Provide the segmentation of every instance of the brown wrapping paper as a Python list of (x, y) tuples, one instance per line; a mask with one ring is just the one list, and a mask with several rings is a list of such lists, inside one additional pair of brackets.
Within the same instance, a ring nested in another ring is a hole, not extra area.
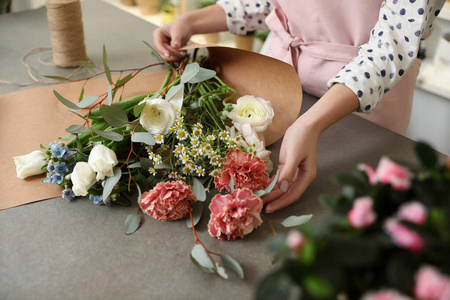
[[(74, 124), (82, 124), (83, 120), (74, 114), (68, 114), (68, 108), (59, 102), (53, 94), (54, 89), (66, 98), (74, 102), (78, 99), (82, 86), (82, 82), (71, 83), (30, 89), (0, 96), (0, 210), (42, 200), (61, 196), (62, 188), (56, 185), (48, 185), (41, 182), (45, 175), (31, 177), (24, 180), (17, 178), (13, 157), (26, 154), (39, 149), (40, 144), (48, 147), (49, 143), (66, 134), (65, 129)], [(266, 141), (269, 145), (279, 139), (288, 127), (297, 117), (301, 106), (302, 96), (302, 89), (298, 77), (293, 68), (282, 62), (251, 52), (236, 49), (220, 47), (209, 47), (210, 60), (214, 63), (216, 70), (223, 81), (238, 91), (240, 95), (250, 94), (271, 101), (275, 112), (275, 116), (272, 124), (265, 134)], [(166, 71), (159, 71), (140, 74), (127, 84), (123, 95), (124, 99), (137, 95), (149, 93), (158, 89), (163, 81)], [(109, 84), (105, 77), (89, 81), (85, 89), (85, 95), (99, 95), (107, 91)]]

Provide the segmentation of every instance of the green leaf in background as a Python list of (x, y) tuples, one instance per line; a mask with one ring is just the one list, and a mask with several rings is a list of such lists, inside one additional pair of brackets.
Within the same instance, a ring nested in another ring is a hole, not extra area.
[(328, 299), (333, 295), (334, 291), (333, 286), (331, 285), (326, 281), (318, 277), (311, 275), (307, 276), (305, 276), (302, 281), (302, 285), (305, 290), (312, 296), (316, 299)]
[(61, 81), (70, 81), (69, 79), (61, 76), (60, 76), (44, 75), (45, 78), (56, 80)]
[(111, 105), (113, 101), (112, 90), (112, 86), (110, 86), (112, 85), (108, 86), (108, 92), (107, 97), (108, 101), (108, 105)]
[(121, 108), (117, 106), (101, 105), (100, 108), (100, 113), (103, 117), (107, 123), (113, 127), (120, 127), (124, 125), (128, 124), (128, 118), (126, 112)]
[(133, 74), (129, 74), (123, 78), (117, 80), (116, 85), (116, 86), (120, 86), (124, 84), (129, 80), (131, 79), (132, 75)]
[(77, 65), (82, 66), (86, 68), (92, 75), (95, 75), (96, 73), (94, 70), (97, 68), (92, 64), (86, 61), (78, 61), (74, 63)]
[(107, 64), (107, 57), (106, 48), (104, 44), (103, 46), (103, 63), (105, 71), (106, 76), (110, 84), (112, 85), (113, 83), (111, 76), (111, 74), (109, 66)]
[(212, 78), (216, 75), (216, 72), (212, 70), (203, 68), (200, 67), (198, 72), (193, 78), (188, 81), (190, 83), (197, 83), (202, 82), (208, 80)]
[(65, 98), (61, 95), (55, 90), (53, 90), (54, 95), (55, 95), (60, 102), (66, 106), (76, 111), (80, 110), (80, 108), (75, 104)]
[(84, 90), (84, 86), (81, 90), (78, 101), (81, 102), (84, 96), (85, 88)]
[(148, 132), (135, 132), (131, 137), (131, 141), (133, 142), (140, 143), (144, 143), (147, 145), (151, 146), (155, 145), (156, 142), (152, 134)]
[(149, 169), (153, 167), (153, 162), (148, 158), (141, 158), (140, 161), (141, 168), (147, 172), (148, 172)]
[(68, 132), (74, 134), (78, 134), (88, 132), (88, 130), (85, 126), (81, 125), (71, 125), (65, 130)]
[(192, 188), (194, 195), (197, 199), (199, 201), (204, 202), (206, 199), (206, 191), (203, 185), (197, 178), (193, 177), (193, 184)]
[(319, 195), (319, 201), (322, 205), (331, 210), (335, 209), (339, 203), (340, 198), (334, 195), (322, 194), (323, 195)]
[(228, 276), (224, 268), (222, 267), (217, 263), (214, 265), (216, 266), (215, 271), (218, 275), (224, 279), (228, 279)]
[(114, 141), (118, 141), (118, 142), (123, 140), (123, 136), (115, 132), (111, 131), (104, 131), (95, 129), (91, 129), (91, 131), (104, 138), (108, 140)]
[(422, 164), (426, 167), (430, 169), (435, 167), (437, 163), (437, 157), (434, 149), (433, 149), (428, 145), (422, 142), (418, 142), (415, 146), (415, 150)]
[(97, 101), (98, 97), (96, 96), (87, 96), (87, 97), (80, 101), (77, 106), (80, 108), (84, 108), (88, 107)]
[(236, 272), (238, 276), (242, 279), (244, 279), (244, 273), (242, 268), (238, 262), (228, 254), (223, 254), (220, 256), (224, 265), (230, 269)]
[(202, 245), (196, 244), (193, 248), (191, 252), (191, 259), (194, 263), (197, 266), (203, 270), (210, 273), (214, 273), (215, 271), (215, 265), (211, 258), (208, 255), (206, 251)]
[[(192, 220), (195, 226), (197, 225), (201, 218), (203, 210), (203, 204), (200, 202), (196, 202), (191, 205), (192, 212)], [(186, 224), (188, 228), (192, 228), (192, 224), (191, 219), (189, 214), (186, 219)]]
[(281, 224), (285, 227), (293, 227), (301, 225), (306, 223), (312, 218), (312, 214), (308, 215), (296, 216), (291, 216), (285, 219)]
[(232, 178), (231, 177), (229, 185), (230, 189), (230, 192), (233, 193), (234, 189), (234, 179)]
[(132, 214), (128, 215), (125, 221), (125, 227), (124, 225), (125, 233), (128, 235), (133, 233), (138, 229), (141, 222), (141, 216), (138, 214)]
[(176, 95), (179, 93), (181, 93), (181, 97), (184, 90), (184, 85), (185, 84), (181, 83), (180, 84), (173, 86), (170, 88), (166, 95), (165, 100), (169, 101), (170, 100)]
[(199, 73), (200, 69), (200, 67), (198, 63), (194, 62), (187, 65), (186, 66), (182, 75), (181, 78), (180, 77), (182, 83), (186, 83), (190, 81), (192, 79)]
[(143, 103), (142, 104), (134, 106), (133, 109), (133, 113), (136, 118), (139, 117), (139, 116), (142, 112), (145, 107), (145, 105), (147, 104)]
[(113, 190), (115, 186), (119, 181), (121, 177), (122, 173), (120, 168), (115, 168), (113, 169), (114, 175), (110, 177), (108, 177), (105, 181), (105, 185), (104, 187), (102, 196), (105, 201), (108, 197), (109, 197)]
[(261, 280), (259, 282), (256, 291), (256, 300), (288, 300), (290, 296), (290, 290), (291, 280), (288, 274), (282, 271), (283, 270), (279, 270), (268, 274)]
[(160, 164), (156, 164), (152, 167), (155, 169), (171, 169), (171, 166), (169, 164), (165, 163), (158, 163)]
[(136, 162), (131, 164), (127, 167), (132, 168), (140, 168), (141, 166), (140, 162)]

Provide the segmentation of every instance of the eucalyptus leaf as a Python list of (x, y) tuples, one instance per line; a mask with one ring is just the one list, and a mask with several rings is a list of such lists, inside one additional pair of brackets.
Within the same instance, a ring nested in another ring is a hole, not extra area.
[(193, 222), (195, 227), (197, 225), (201, 218), (203, 210), (203, 204), (200, 202), (194, 202), (191, 207), (192, 211), (192, 222), (191, 220), (190, 216), (188, 215), (186, 219), (186, 224), (188, 228), (192, 228), (192, 223)]
[(113, 169), (114, 175), (110, 177), (108, 177), (105, 181), (105, 185), (103, 189), (103, 193), (102, 196), (103, 200), (105, 200), (109, 197), (113, 190), (115, 186), (119, 181), (121, 177), (122, 173), (120, 168), (115, 168)]
[(301, 225), (306, 223), (312, 218), (312, 214), (308, 215), (296, 216), (291, 216), (285, 219), (281, 224), (285, 227), (293, 227)]
[(107, 97), (108, 101), (108, 105), (111, 105), (113, 101), (112, 92), (112, 86), (110, 86), (112, 85), (108, 86), (108, 93)]
[(86, 61), (76, 61), (74, 64), (85, 67), (86, 68), (89, 70), (90, 69), (92, 70), (96, 68), (94, 65)]
[(200, 67), (198, 63), (195, 62), (187, 65), (186, 66), (182, 75), (181, 78), (180, 77), (182, 83), (184, 83), (188, 82), (192, 79), (199, 73), (200, 69)]
[(149, 169), (153, 166), (153, 162), (148, 158), (141, 158), (140, 160), (140, 164), (142, 169), (148, 172)]
[(208, 255), (206, 251), (202, 245), (198, 244), (196, 244), (193, 248), (191, 252), (191, 258), (196, 265), (203, 269), (203, 270), (207, 272), (214, 273), (215, 271), (215, 265), (213, 261)]
[(231, 193), (233, 193), (234, 189), (234, 178), (231, 178), (230, 181), (229, 185)]
[(274, 178), (271, 183), (267, 186), (265, 190), (265, 194), (263, 195), (267, 195), (272, 191), (276, 184), (278, 180), (279, 175), (279, 171), (278, 169)]
[(156, 145), (155, 144), (156, 142), (152, 134), (148, 132), (135, 132), (131, 137), (131, 141), (133, 142), (140, 143), (144, 143), (150, 146)]
[(113, 83), (109, 66), (107, 64), (107, 55), (105, 45), (103, 45), (103, 63), (106, 76), (110, 84), (114, 84)]
[(141, 166), (140, 162), (136, 162), (134, 163), (129, 165), (128, 167), (131, 168), (140, 168)]
[(69, 79), (61, 76), (60, 76), (44, 75), (45, 78), (56, 80), (61, 81), (70, 81)]
[(96, 96), (87, 96), (76, 105), (80, 108), (84, 108), (88, 107), (97, 101), (98, 97)]
[(312, 296), (317, 299), (327, 299), (333, 295), (334, 291), (332, 285), (326, 281), (320, 278), (315, 276), (309, 275), (310, 276), (305, 276), (302, 281), (303, 284), (302, 284), (306, 291)]
[(197, 178), (193, 177), (193, 184), (192, 188), (194, 195), (198, 201), (204, 202), (206, 199), (206, 191), (203, 185)]
[(128, 235), (133, 233), (138, 229), (141, 222), (141, 216), (138, 214), (132, 214), (128, 215), (125, 221), (125, 233)]
[(65, 130), (68, 132), (74, 134), (76, 134), (88, 132), (88, 130), (85, 126), (81, 125), (71, 125)]
[(181, 83), (180, 84), (173, 86), (170, 88), (166, 95), (165, 100), (169, 101), (170, 100), (176, 95), (181, 92), (182, 94), (184, 91), (184, 85), (185, 84)]
[(105, 131), (94, 129), (92, 127), (91, 131), (104, 138), (108, 140), (115, 141), (121, 141), (123, 140), (123, 136), (115, 132), (111, 131)]
[(286, 300), (290, 299), (291, 280), (289, 274), (281, 270), (278, 270), (268, 274), (260, 280), (256, 289), (256, 300)]
[(80, 108), (75, 104), (65, 98), (61, 95), (55, 90), (53, 90), (54, 95), (55, 95), (60, 102), (66, 106), (76, 111), (80, 110)]
[(121, 107), (115, 106), (101, 105), (100, 108), (100, 113), (103, 117), (107, 123), (113, 127), (120, 127), (124, 125), (128, 124), (128, 118), (126, 113)]
[(146, 105), (147, 104), (143, 103), (142, 104), (134, 106), (133, 109), (133, 113), (136, 118), (139, 117), (139, 116), (142, 112)]
[(215, 264), (216, 266), (215, 270), (218, 275), (224, 279), (228, 279), (228, 276), (224, 268), (222, 267), (217, 263)]
[(262, 197), (266, 194), (264, 190), (259, 190), (254, 192), (253, 193), (253, 194), (261, 198)]
[(121, 86), (129, 80), (131, 79), (132, 75), (132, 73), (129, 74), (123, 78), (117, 80), (116, 85), (117, 86)]
[(242, 268), (240, 265), (234, 258), (227, 254), (223, 254), (220, 256), (224, 265), (230, 269), (236, 272), (238, 276), (242, 279), (244, 279), (244, 273)]
[(212, 78), (216, 75), (216, 72), (212, 70), (203, 68), (200, 67), (199, 71), (193, 78), (188, 81), (190, 83), (197, 83), (205, 81)]
[(157, 170), (158, 169), (169, 169), (172, 167), (169, 164), (165, 163), (158, 163), (160, 164), (156, 164), (152, 167)]

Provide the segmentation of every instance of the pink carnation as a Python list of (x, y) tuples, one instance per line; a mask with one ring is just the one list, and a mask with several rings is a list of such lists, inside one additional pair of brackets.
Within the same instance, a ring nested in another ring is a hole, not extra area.
[(303, 234), (297, 230), (291, 230), (288, 232), (287, 239), (287, 245), (290, 250), (295, 253), (299, 252), (301, 248), (304, 244), (305, 242), (305, 238)]
[(229, 152), (222, 168), (222, 170), (214, 180), (216, 187), (221, 191), (225, 189), (229, 192), (231, 192), (230, 187), (229, 188), (231, 178), (233, 178), (235, 188), (247, 188), (253, 191), (264, 190), (268, 186), (269, 177), (265, 170), (265, 166), (263, 161), (257, 157), (253, 157), (249, 154), (247, 154), (238, 149)]
[(373, 209), (373, 200), (369, 197), (360, 197), (354, 201), (352, 209), (349, 211), (348, 216), (349, 223), (356, 228), (365, 228), (371, 226), (375, 221), (377, 216)]
[(232, 194), (223, 195), (219, 194), (214, 197), (209, 207), (211, 212), (211, 216), (208, 226), (208, 230), (211, 235), (221, 239), (233, 240), (239, 237), (242, 238), (252, 232), (254, 228), (258, 227), (262, 222), (260, 215), (263, 206), (263, 202), (260, 198), (253, 194), (251, 190), (245, 188), (243, 189), (235, 189)]
[(408, 169), (392, 161), (388, 157), (384, 156), (381, 159), (376, 170), (376, 176), (378, 181), (384, 184), (391, 184), (392, 187), (397, 190), (404, 191), (408, 190), (410, 188), (411, 180), (412, 175)]
[(418, 234), (414, 231), (400, 223), (398, 219), (390, 217), (386, 220), (384, 224), (384, 228), (386, 232), (390, 235), (393, 241), (397, 246), (408, 249), (415, 253), (420, 253), (425, 246), (425, 242), (423, 238)]
[(427, 210), (423, 204), (419, 202), (415, 201), (411, 202), (409, 202), (404, 204), (400, 207), (398, 212), (397, 215), (401, 220), (408, 221), (415, 224), (422, 225), (426, 222), (427, 216)]
[(450, 299), (450, 277), (442, 275), (436, 268), (427, 265), (420, 268), (416, 275), (416, 283), (414, 289), (415, 296), (420, 300), (446, 300)]
[(391, 184), (392, 187), (397, 190), (404, 191), (408, 190), (410, 188), (411, 180), (412, 175), (408, 169), (400, 165), (395, 163), (387, 157), (385, 156), (381, 158), (381, 159), (376, 170), (370, 166), (366, 164), (359, 164), (357, 168), (364, 172), (365, 172), (371, 185), (375, 185), (378, 181), (384, 184)]
[(400, 293), (394, 290), (387, 289), (376, 292), (371, 292), (367, 293), (362, 296), (361, 300), (412, 300), (411, 298)]
[(139, 203), (142, 210), (149, 215), (160, 220), (177, 220), (186, 216), (189, 212), (189, 208), (192, 203), (196, 201), (196, 199), (190, 187), (185, 183), (181, 181), (175, 181), (171, 182), (160, 182), (151, 190), (143, 194)]

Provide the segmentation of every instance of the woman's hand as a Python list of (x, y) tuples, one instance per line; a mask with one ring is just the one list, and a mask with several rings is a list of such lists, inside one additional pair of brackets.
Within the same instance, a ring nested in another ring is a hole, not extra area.
[(338, 121), (350, 113), (358, 109), (359, 105), (358, 97), (347, 87), (341, 84), (335, 84), (314, 105), (291, 125), (286, 132), (280, 149), (279, 164), (278, 168), (280, 172), (277, 185), (269, 195), (263, 199), (266, 212), (271, 212), (285, 207), (297, 201), (315, 178), (317, 170), (317, 147), (320, 134), (330, 126)]
[(192, 35), (192, 30), (189, 24), (183, 18), (179, 18), (174, 21), (164, 26), (160, 27), (153, 31), (153, 42), (156, 49), (166, 61), (170, 62), (179, 61), (186, 55), (186, 51), (180, 51), (179, 48), (183, 46), (188, 42)]
[(317, 146), (320, 133), (315, 130), (304, 125), (299, 118), (294, 124), (289, 127), (285, 134), (280, 150), (278, 170), (280, 171), (278, 184), (269, 195), (262, 200), (267, 204), (265, 208), (266, 212), (271, 212), (285, 207), (297, 201), (311, 183), (316, 178), (317, 162)]

